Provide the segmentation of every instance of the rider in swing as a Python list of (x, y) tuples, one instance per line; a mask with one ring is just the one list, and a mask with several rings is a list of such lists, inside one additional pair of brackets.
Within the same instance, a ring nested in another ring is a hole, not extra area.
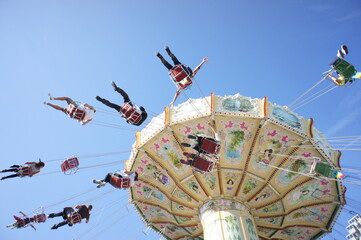
[(74, 225), (68, 220), (68, 219), (70, 215), (78, 213), (81, 217), (81, 219), (86, 219), (86, 223), (88, 223), (90, 218), (90, 211), (92, 210), (93, 206), (91, 205), (85, 206), (87, 205), (77, 205), (76, 207), (75, 205), (76, 212), (73, 207), (65, 207), (63, 210), (63, 211), (56, 213), (50, 213), (48, 216), (48, 218), (52, 218), (61, 216), (61, 217), (65, 220), (57, 224), (55, 224), (50, 228), (53, 230), (58, 228), (67, 224), (70, 226)]
[(197, 155), (192, 153), (184, 152), (183, 151), (183, 155), (187, 158), (186, 160), (182, 159), (180, 159), (180, 162), (185, 165), (192, 165), (193, 161), (193, 160)]
[(181, 63), (170, 50), (168, 46), (164, 46), (167, 53), (171, 58), (174, 64), (174, 66), (173, 66), (165, 60), (163, 56), (158, 52), (156, 52), (156, 55), (167, 69), (168, 69), (170, 74), (171, 74), (175, 67), (180, 66), (181, 66), (186, 73), (187, 75), (190, 79), (183, 79), (182, 82), (182, 86), (179, 85), (181, 84), (177, 84), (178, 88), (178, 89), (171, 103), (172, 107), (174, 103), (178, 97), (181, 91), (187, 87), (190, 86), (194, 77), (205, 62), (209, 60), (209, 58), (204, 58), (200, 64), (192, 71), (190, 67)]
[(337, 57), (330, 65), (331, 65), (333, 71), (335, 71), (338, 75), (337, 77), (333, 76), (332, 72), (328, 71), (328, 76), (332, 81), (335, 85), (343, 86), (349, 83), (351, 84), (356, 78), (361, 78), (361, 73), (356, 71), (355, 67), (346, 61), (344, 59), (345, 55), (349, 54), (348, 53), (348, 49), (346, 45), (342, 45), (340, 50), (338, 50)]
[(209, 125), (210, 125), (214, 135), (214, 138), (212, 138), (208, 137), (203, 134), (193, 135), (188, 135), (187, 137), (190, 139), (194, 139), (198, 142), (192, 144), (186, 143), (182, 143), (180, 144), (184, 147), (190, 147), (197, 151), (199, 153), (203, 153), (205, 152), (201, 149), (201, 145), (203, 141), (207, 139), (208, 140), (219, 143), (220, 140), (214, 124), (209, 123)]
[(0, 170), (0, 172), (16, 172), (16, 174), (11, 175), (3, 177), (0, 178), (0, 180), (17, 177), (23, 177), (27, 176), (31, 177), (36, 174), (40, 172), (41, 168), (43, 168), (45, 165), (46, 164), (39, 159), (39, 162), (28, 162), (24, 163), (27, 165), (14, 165), (10, 166), (10, 169)]
[[(69, 97), (53, 97), (49, 92), (48, 96), (50, 100), (55, 100), (66, 101), (68, 105), (68, 107), (61, 107), (57, 105), (52, 104), (48, 102), (44, 102), (44, 104), (52, 107), (57, 110), (61, 111), (68, 115), (71, 118), (73, 118), (77, 120), (81, 125), (85, 125), (90, 122), (93, 118), (93, 116), (96, 111), (93, 106), (91, 106), (85, 103), (80, 105), (79, 105)], [(81, 111), (83, 113), (81, 116), (77, 116), (77, 110)]]
[[(98, 96), (96, 96), (96, 99), (109, 107), (114, 109), (121, 113), (124, 118), (125, 118), (127, 123), (137, 126), (141, 125), (146, 119), (147, 117), (147, 113), (144, 108), (144, 107), (140, 106), (139, 109), (141, 111), (141, 115), (137, 112), (135, 107), (131, 101), (127, 93), (122, 89), (117, 86), (113, 80), (111, 83), (112, 87), (113, 85), (114, 91), (115, 91), (122, 95), (122, 96), (124, 100), (124, 105), (120, 106)], [(126, 111), (125, 106), (127, 106), (129, 103), (129, 106), (133, 112), (137, 114), (137, 118), (133, 119), (132, 120), (132, 115), (127, 117), (125, 111)]]
[[(134, 186), (136, 180), (137, 182), (138, 178), (138, 173), (125, 170), (122, 172), (108, 173), (103, 180), (99, 180), (93, 179), (93, 183), (98, 184), (97, 187), (98, 188), (105, 186), (106, 183), (111, 183), (112, 178), (129, 178), (130, 180), (130, 185), (128, 186)], [(115, 187), (114, 184), (113, 186)]]
[(16, 221), (16, 222), (5, 227), (16, 228), (20, 228), (25, 227), (29, 225), (30, 226), (35, 230), (37, 229), (31, 224), (35, 222), (35, 218), (33, 217), (29, 217), (21, 211), (18, 212), (23, 215), (23, 219), (22, 217), (15, 216), (15, 215), (13, 216)]

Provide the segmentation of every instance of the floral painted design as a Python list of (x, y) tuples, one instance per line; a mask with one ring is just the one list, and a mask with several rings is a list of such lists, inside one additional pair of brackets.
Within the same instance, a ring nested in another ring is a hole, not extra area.
[(242, 193), (243, 192), (245, 194), (247, 194), (252, 190), (258, 186), (256, 181), (253, 179), (248, 179), (247, 181), (246, 179), (243, 189)]

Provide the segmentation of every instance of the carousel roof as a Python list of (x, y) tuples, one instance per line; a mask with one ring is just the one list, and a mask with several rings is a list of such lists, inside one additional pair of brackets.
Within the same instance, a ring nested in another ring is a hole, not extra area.
[[(310, 168), (315, 158), (339, 170), (340, 153), (332, 149), (322, 133), (313, 127), (313, 120), (304, 118), (284, 107), (271, 103), (266, 99), (254, 99), (237, 94), (232, 96), (218, 96), (212, 95), (199, 99), (193, 99), (171, 108), (166, 107), (164, 112), (155, 118), (141, 131), (136, 133), (136, 141), (130, 159), (127, 163), (127, 169), (138, 172), (139, 180), (130, 190), (130, 200), (140, 215), (145, 224), (168, 239), (203, 239), (203, 231), (198, 214), (200, 207), (210, 199), (232, 199), (244, 204), (253, 215), (260, 239), (316, 239), (331, 231), (333, 225), (345, 202), (344, 194), (345, 190), (341, 183), (334, 178), (327, 178), (310, 174)], [(213, 133), (209, 124), (215, 124), (221, 142), (220, 157), (216, 165), (211, 172), (202, 174), (196, 171), (191, 167), (180, 163), (184, 151), (192, 151), (180, 145), (181, 142), (189, 143), (193, 140), (186, 138), (189, 134), (193, 135), (202, 134), (212, 137)]]

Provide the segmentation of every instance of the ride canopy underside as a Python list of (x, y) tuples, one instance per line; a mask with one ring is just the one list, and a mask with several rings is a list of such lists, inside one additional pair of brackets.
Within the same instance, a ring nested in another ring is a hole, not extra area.
[[(313, 125), (313, 120), (301, 117), (286, 108), (269, 102), (267, 98), (261, 99), (254, 99), (237, 94), (232, 96), (216, 96), (212, 94), (206, 98), (190, 99), (186, 102), (171, 108), (166, 107), (164, 112), (157, 116), (141, 131), (136, 133), (136, 139), (130, 159), (126, 164), (127, 170), (136, 171), (139, 175), (139, 180), (130, 190), (130, 200), (146, 225), (167, 239), (204, 239), (199, 213), (202, 206), (211, 200), (222, 202), (222, 199), (229, 199), (243, 204), (253, 217), (259, 239), (269, 239), (273, 238), (286, 239), (302, 236), (306, 239), (318, 238), (330, 232), (345, 202), (345, 188), (338, 179), (320, 175), (310, 170), (315, 159), (330, 166), (334, 169), (340, 170), (340, 153), (332, 149), (321, 133)], [(213, 131), (209, 124), (214, 124), (221, 141), (220, 157), (212, 171), (202, 174), (196, 171), (190, 166), (182, 164), (180, 160), (185, 158), (182, 153), (186, 151), (195, 152), (194, 150), (181, 146), (181, 142), (192, 143), (187, 136), (201, 134), (213, 137)], [(231, 220), (228, 227), (235, 227)]]

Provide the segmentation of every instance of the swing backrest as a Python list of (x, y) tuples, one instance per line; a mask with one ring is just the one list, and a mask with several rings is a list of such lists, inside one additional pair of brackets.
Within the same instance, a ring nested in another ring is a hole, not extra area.
[(21, 220), (17, 220), (16, 225), (17, 228), (21, 228), (27, 226), (25, 219), (19, 219)]
[(114, 175), (113, 175), (110, 180), (110, 184), (114, 187), (116, 188), (127, 189), (130, 187), (130, 178), (121, 178)]
[(68, 175), (76, 173), (77, 169), (78, 171), (79, 161), (77, 157), (73, 157), (65, 160), (61, 163), (61, 168), (64, 173), (64, 174)]
[(78, 212), (74, 212), (74, 213), (68, 215), (67, 218), (68, 223), (70, 223), (72, 225), (78, 223), (80, 223), (82, 218), (80, 214)]
[(120, 112), (122, 116), (126, 119), (127, 119), (130, 124), (136, 124), (140, 122), (142, 118), (141, 114), (137, 111), (138, 107), (137, 108), (135, 104), (133, 104), (133, 107), (129, 102), (125, 102), (122, 107), (121, 112)]
[(328, 177), (332, 177), (332, 175), (334, 171), (333, 167), (328, 164), (320, 162), (318, 162), (315, 167), (315, 170), (314, 170), (316, 174), (320, 174), (320, 175)]
[(67, 109), (67, 113), (70, 118), (75, 119), (81, 121), (84, 119), (86, 113), (85, 110), (81, 109), (80, 109), (72, 104), (70, 104)]
[(171, 69), (169, 70), (169, 74), (172, 79), (177, 86), (179, 88), (183, 89), (191, 85), (192, 83), (192, 79), (189, 75), (185, 69), (182, 65), (176, 65)]
[(33, 175), (32, 168), (29, 166), (21, 166), (18, 172), (19, 176), (22, 177), (27, 176), (31, 176)]
[(214, 155), (218, 155), (220, 150), (220, 146), (221, 146), (219, 141), (214, 140), (207, 138), (202, 138), (201, 142), (199, 143), (200, 151), (201, 152), (202, 152)]
[(34, 216), (34, 221), (37, 223), (45, 222), (47, 218), (45, 213), (41, 213), (43, 214), (38, 214)]
[(338, 73), (342, 75), (346, 78), (351, 78), (356, 74), (356, 70), (355, 67), (343, 59), (337, 58), (331, 65)]
[(214, 161), (211, 161), (207, 159), (204, 157), (198, 155), (194, 157), (192, 163), (192, 167), (196, 169), (196, 171), (198, 171), (202, 173), (208, 172), (212, 171), (215, 163)]

